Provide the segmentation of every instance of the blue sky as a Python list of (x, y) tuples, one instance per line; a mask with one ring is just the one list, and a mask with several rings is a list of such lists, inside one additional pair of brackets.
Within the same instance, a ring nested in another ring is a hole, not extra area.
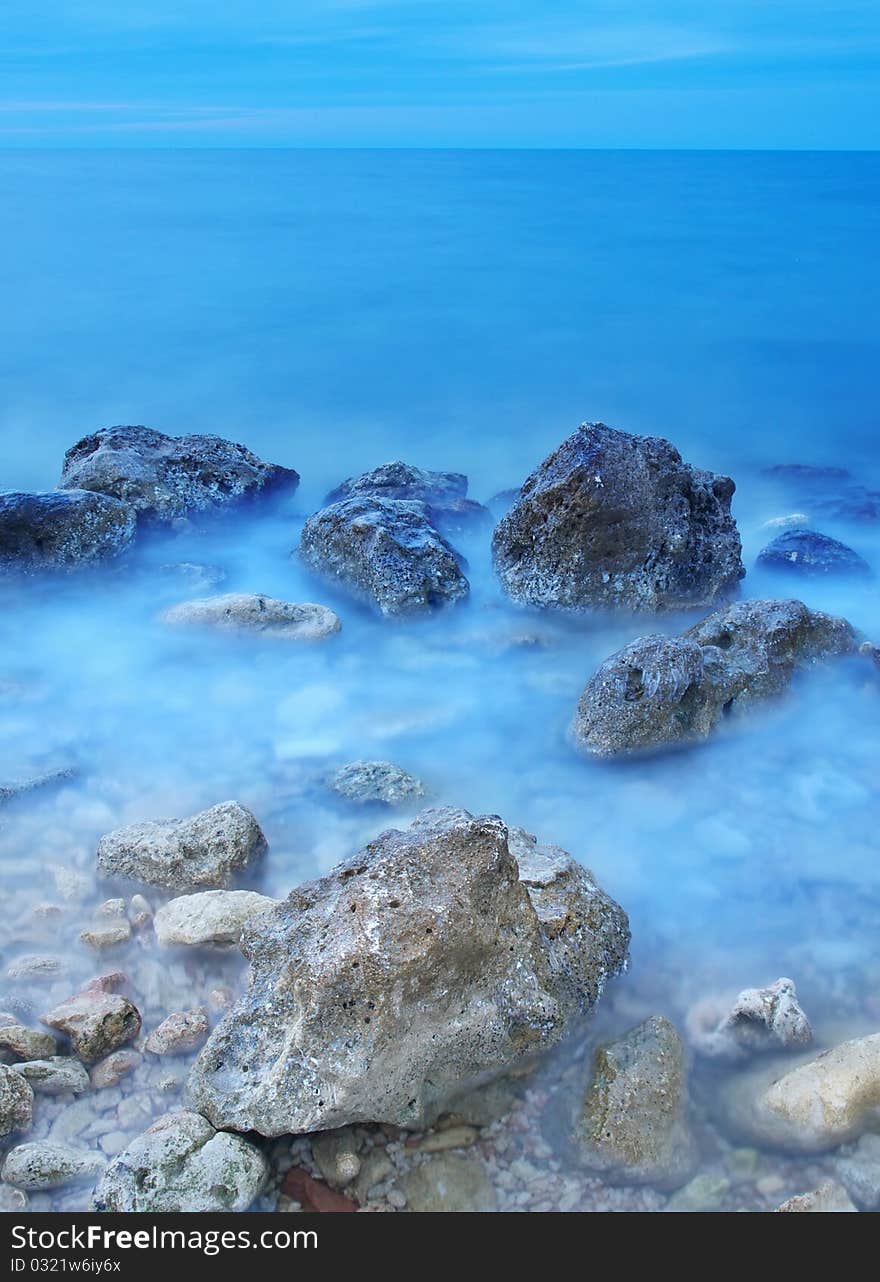
[(880, 141), (880, 0), (530, 0), (94, 0), (0, 0), (0, 146), (459, 146), (875, 148)]

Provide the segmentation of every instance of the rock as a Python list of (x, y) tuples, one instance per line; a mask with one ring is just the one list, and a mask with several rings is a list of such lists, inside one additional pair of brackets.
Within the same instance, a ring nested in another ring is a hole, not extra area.
[(372, 1190), (394, 1173), (394, 1166), (384, 1149), (378, 1147), (370, 1150), (364, 1157), (354, 1188), (354, 1196), (358, 1203), (362, 1205), (367, 1201)]
[(140, 1065), (143, 1057), (136, 1051), (129, 1049), (122, 1049), (113, 1052), (94, 1066), (89, 1074), (92, 1087), (97, 1090), (115, 1087), (124, 1077)]
[(730, 1189), (730, 1182), (726, 1177), (705, 1172), (696, 1176), (671, 1196), (664, 1210), (670, 1213), (716, 1212), (723, 1209), (723, 1202)]
[(796, 600), (742, 601), (711, 614), (679, 637), (641, 636), (605, 661), (589, 680), (581, 696), (570, 732), (575, 747), (588, 754), (609, 757), (705, 740), (723, 720), (747, 713), (753, 706), (787, 691), (796, 672), (827, 658), (855, 652), (855, 633), (847, 621), (811, 609)]
[(189, 590), (200, 592), (210, 592), (224, 583), (228, 576), (224, 569), (215, 565), (192, 562), (177, 562), (164, 564), (159, 567), (160, 572), (185, 584)]
[(13, 1149), (7, 1154), (0, 1173), (5, 1181), (13, 1186), (26, 1191), (49, 1190), (90, 1182), (103, 1170), (106, 1161), (100, 1154), (84, 1150), (68, 1145), (45, 1140), (23, 1144)]
[(735, 1062), (745, 1060), (754, 1054), (791, 1048), (801, 1048), (812, 1040), (811, 1026), (799, 1003), (793, 981), (783, 977), (765, 988), (743, 990), (729, 1006), (724, 998), (708, 998), (696, 1004), (688, 1013), (687, 1028), (689, 1039), (697, 1052), (703, 1056)]
[(154, 918), (154, 928), (158, 942), (164, 946), (202, 946), (210, 944), (229, 945), (237, 944), (244, 924), (255, 914), (276, 905), (278, 901), (251, 891), (215, 890), (177, 897), (169, 901), (159, 909)]
[(446, 1153), (430, 1157), (408, 1171), (401, 1181), (409, 1209), (414, 1212), (491, 1212), (497, 1210), (497, 1198), (486, 1163), (477, 1156)]
[(19, 957), (8, 967), (7, 974), (9, 979), (17, 981), (42, 981), (52, 979), (61, 972), (61, 964), (59, 958), (45, 954), (28, 954)]
[(428, 1134), (414, 1146), (415, 1151), (427, 1154), (442, 1152), (471, 1147), (480, 1135), (474, 1127), (465, 1125), (457, 1125), (441, 1130), (433, 1131)]
[(418, 614), (461, 601), (468, 595), (469, 587), (454, 549), (432, 525), (425, 504), (372, 498), (353, 498), (321, 509), (305, 523), (298, 552), (307, 565), (329, 579), (340, 581), (344, 586), (373, 605), (385, 616)]
[(121, 500), (143, 521), (168, 523), (176, 519), (228, 506), (245, 499), (283, 489), (294, 490), (300, 479), (294, 470), (265, 463), (243, 446), (211, 435), (190, 435), (174, 438), (142, 426), (116, 426), (99, 431), (80, 440), (66, 452), (60, 484), (62, 490), (92, 491)]
[(184, 1110), (164, 1115), (109, 1163), (95, 1192), (94, 1210), (110, 1212), (238, 1212), (247, 1210), (259, 1195), (267, 1177), (267, 1162), (257, 1147), (240, 1137), (216, 1130), (200, 1114)]
[[(449, 1100), (556, 1042), (596, 1001), (606, 980), (625, 966), (629, 937), (626, 915), (570, 856), (509, 831), (500, 819), (454, 810), (428, 810), (405, 831), (388, 831), (331, 873), (292, 892), (287, 900), (244, 927), (240, 946), (251, 964), (250, 988), (216, 1028), (190, 1074), (189, 1089), (195, 1103), (215, 1124), (273, 1135), (333, 1129), (358, 1121), (376, 1121), (417, 1128), (434, 1119)], [(521, 880), (511, 846), (524, 851), (528, 880)]]
[(850, 1199), (845, 1189), (833, 1181), (827, 1181), (811, 1192), (790, 1198), (775, 1209), (779, 1212), (856, 1212), (857, 1208)]
[(457, 530), (472, 524), (487, 521), (491, 515), (480, 503), (467, 498), (468, 480), (464, 474), (428, 471), (395, 461), (343, 482), (326, 497), (325, 506), (356, 498), (399, 500), (421, 502), (427, 507), (429, 519), (436, 527)]
[(131, 937), (131, 924), (127, 916), (125, 899), (120, 898), (105, 900), (98, 908), (95, 915), (96, 919), (93, 925), (80, 933), (80, 940), (96, 950), (100, 950), (127, 942)]
[(24, 493), (16, 492), (0, 493), (0, 572), (32, 572), (75, 569), (117, 556), (127, 548), (134, 537), (136, 525), (134, 513), (128, 505), (113, 498), (75, 489), (65, 492)]
[(732, 594), (743, 573), (740, 538), (729, 508), (735, 487), (731, 479), (685, 465), (676, 449), (663, 439), (630, 435), (599, 423), (584, 423), (525, 480), (515, 507), (498, 523), (493, 536), (494, 566), (507, 593), (520, 604), (574, 610), (616, 608), (652, 611), (709, 605)]
[(69, 782), (76, 778), (77, 772), (73, 767), (62, 767), (25, 780), (20, 782), (0, 785), (0, 805), (4, 805), (12, 800), (29, 796), (35, 793), (57, 787)]
[(793, 529), (804, 529), (810, 525), (810, 519), (807, 513), (795, 512), (769, 519), (763, 522), (760, 527), (762, 530), (773, 531)]
[(697, 1156), (696, 1145), (686, 1120), (687, 1103), (683, 1045), (675, 1027), (663, 1017), (654, 1016), (611, 1043), (599, 1047), (594, 1057), (590, 1082), (572, 1134), (579, 1161), (587, 1168), (602, 1173), (609, 1181), (627, 1184), (649, 1184), (672, 1190), (684, 1184), (694, 1172)]
[(426, 790), (421, 780), (392, 763), (383, 761), (357, 761), (343, 767), (332, 776), (329, 787), (347, 800), (363, 803), (380, 803), (390, 806), (397, 806), (425, 796)]
[(22, 1190), (15, 1189), (10, 1185), (0, 1183), (0, 1213), (18, 1213), (27, 1209), (29, 1200), (26, 1193)]
[(733, 1132), (765, 1147), (793, 1152), (823, 1152), (860, 1136), (880, 1105), (880, 1033), (846, 1042), (780, 1075), (777, 1063), (762, 1072), (739, 1073), (724, 1085), (718, 1100), (728, 1126)]
[(142, 894), (133, 894), (129, 902), (128, 913), (130, 924), (136, 929), (145, 929), (153, 923), (154, 913), (149, 901)]
[(0, 1063), (0, 1138), (10, 1135), (14, 1132), (27, 1130), (32, 1122), (34, 1094), (29, 1084), (14, 1068)]
[(867, 1133), (861, 1137), (846, 1154), (841, 1154), (836, 1163), (837, 1175), (856, 1205), (864, 1211), (880, 1211), (880, 1133)]
[(66, 1000), (42, 1017), (42, 1022), (69, 1036), (75, 1053), (87, 1064), (92, 1064), (136, 1037), (142, 1025), (138, 1010), (126, 997), (112, 991), (110, 982), (99, 979)]
[(158, 1056), (188, 1054), (202, 1045), (209, 1034), (210, 1026), (207, 1012), (202, 1008), (188, 1011), (171, 1013), (148, 1037), (145, 1044), (145, 1051)]
[(322, 640), (338, 632), (342, 626), (339, 617), (326, 606), (308, 603), (297, 604), (274, 599), (260, 594), (234, 593), (183, 602), (168, 609), (161, 615), (164, 622), (174, 625), (205, 627), (221, 631), (258, 633), (267, 637), (293, 641), (311, 641)]
[(282, 1193), (299, 1203), (304, 1212), (341, 1213), (357, 1212), (357, 1205), (349, 1198), (312, 1177), (305, 1169), (293, 1167), (288, 1171), (282, 1184)]
[(48, 1058), (34, 1059), (14, 1066), (14, 1070), (26, 1079), (35, 1093), (40, 1094), (55, 1095), (67, 1093), (81, 1093), (89, 1088), (89, 1076), (81, 1063), (73, 1058), (54, 1055)]
[(0, 1057), (5, 1063), (14, 1060), (32, 1060), (54, 1055), (57, 1049), (55, 1039), (52, 1034), (28, 1028), (19, 1024), (8, 1024), (0, 1028)]
[(264, 854), (267, 848), (266, 840), (253, 814), (236, 801), (226, 801), (186, 819), (141, 822), (109, 833), (100, 840), (97, 853), (98, 873), (106, 877), (119, 877), (179, 890), (207, 887), (226, 887), (236, 872), (243, 871)]
[(872, 575), (871, 567), (862, 557), (842, 542), (820, 533), (805, 529), (793, 529), (782, 533), (760, 552), (756, 564), (762, 568), (793, 573), (801, 576), (822, 577), (833, 575), (867, 578)]
[(352, 1182), (359, 1174), (361, 1163), (357, 1151), (357, 1138), (349, 1127), (318, 1135), (312, 1141), (312, 1154), (317, 1165), (327, 1183), (334, 1188), (341, 1188)]

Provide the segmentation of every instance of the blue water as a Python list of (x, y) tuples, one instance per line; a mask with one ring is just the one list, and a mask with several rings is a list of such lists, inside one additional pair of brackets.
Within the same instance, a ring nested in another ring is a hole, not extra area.
[[(485, 530), (460, 541), (471, 565), (472, 601), (460, 611), (421, 623), (383, 624), (292, 561), (303, 518), (340, 479), (392, 458), (468, 472), (476, 499), (516, 484), (585, 417), (670, 438), (690, 461), (734, 476), (749, 595), (780, 594), (780, 584), (752, 571), (767, 519), (804, 508), (805, 500), (763, 480), (762, 466), (789, 461), (846, 465), (865, 486), (880, 484), (876, 453), (880, 270), (875, 249), (880, 201), (880, 157), (868, 153), (154, 152), (0, 154), (0, 429), (3, 488), (52, 488), (66, 447), (101, 425), (142, 422), (168, 432), (217, 432), (302, 472), (302, 488), (279, 512), (242, 514), (206, 533), (178, 534), (147, 547), (134, 571), (5, 591), (0, 621), (0, 782), (70, 761), (82, 771), (76, 784), (9, 812), (0, 847), (15, 923), (0, 938), (4, 966), (21, 952), (62, 950), (64, 976), (27, 994), (41, 1008), (102, 966), (78, 941), (82, 913), (42, 926), (28, 915), (54, 893), (50, 869), (61, 862), (93, 879), (94, 846), (102, 831), (136, 819), (184, 814), (233, 796), (254, 807), (271, 841), (264, 888), (275, 895), (334, 863), (390, 822), (387, 816), (343, 810), (319, 786), (327, 771), (357, 757), (390, 758), (421, 775), (438, 801), (496, 813), (574, 851), (631, 912), (634, 966), (606, 1004), (626, 1024), (659, 1010), (677, 1019), (702, 992), (794, 976), (813, 1020), (860, 1031), (876, 1017), (878, 689), (866, 665), (848, 664), (801, 681), (791, 699), (707, 747), (642, 763), (599, 765), (574, 757), (564, 735), (583, 682), (606, 655), (641, 631), (680, 628), (685, 618), (557, 620), (512, 609), (493, 582)], [(341, 637), (308, 651), (169, 633), (156, 615), (187, 592), (158, 566), (183, 559), (221, 565), (227, 588), (330, 603), (344, 618)], [(825, 583), (783, 588), (880, 636), (878, 588)], [(818, 520), (880, 569), (880, 524)], [(144, 1014), (155, 1023), (169, 1008), (150, 987)], [(138, 977), (142, 949), (113, 959)], [(191, 972), (193, 1005), (210, 976)]]

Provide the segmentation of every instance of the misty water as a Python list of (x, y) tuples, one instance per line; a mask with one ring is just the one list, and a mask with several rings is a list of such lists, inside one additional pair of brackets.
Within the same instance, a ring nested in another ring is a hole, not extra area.
[[(326, 790), (327, 775), (350, 760), (389, 759), (422, 778), (434, 802), (497, 815), (573, 852), (631, 915), (632, 968), (611, 986), (595, 1021), (596, 1035), (620, 1032), (656, 1012), (678, 1023), (696, 998), (792, 976), (821, 1047), (878, 1028), (877, 774), (880, 686), (861, 658), (801, 676), (789, 697), (691, 750), (610, 765), (577, 757), (565, 736), (582, 686), (604, 657), (644, 631), (676, 632), (699, 616), (556, 616), (511, 606), (492, 575), (489, 525), (452, 539), (469, 563), (470, 601), (421, 621), (387, 622), (305, 569), (294, 555), (303, 521), (339, 480), (391, 459), (467, 473), (476, 500), (514, 486), (584, 418), (670, 438), (690, 463), (734, 476), (748, 596), (797, 596), (880, 640), (877, 583), (781, 578), (753, 569), (770, 518), (804, 511), (880, 569), (880, 522), (823, 513), (824, 489), (808, 494), (769, 480), (761, 469), (789, 461), (848, 467), (855, 485), (880, 488), (875, 458), (878, 267), (874, 253), (880, 160), (859, 154), (98, 152), (5, 154), (0, 161), (0, 427), (3, 489), (52, 489), (66, 449), (86, 433), (117, 422), (225, 436), (303, 474), (297, 493), (199, 526), (144, 537), (124, 562), (66, 577), (3, 582), (0, 592), (0, 785), (70, 766), (73, 779), (7, 804), (0, 813), (0, 1007), (30, 1022), (95, 974), (118, 968), (130, 976), (149, 1030), (170, 1011), (204, 1004), (211, 989), (243, 980), (233, 956), (168, 957), (145, 937), (98, 956), (78, 936), (113, 887), (94, 881), (94, 849), (103, 832), (141, 819), (183, 816), (232, 797), (254, 810), (271, 845), (258, 886), (279, 897), (412, 813), (349, 806)], [(343, 619), (341, 634), (313, 647), (171, 629), (158, 618), (167, 605), (206, 593), (186, 580), (182, 562), (221, 569), (222, 588), (331, 605)], [(762, 1209), (814, 1186), (832, 1159), (759, 1159), (752, 1183), (737, 1176), (711, 1112), (712, 1079), (698, 1061), (690, 1069), (704, 1169), (729, 1178), (724, 1205)], [(180, 1103), (185, 1065), (148, 1064), (138, 1080), (137, 1103), (104, 1125), (97, 1092), (78, 1103), (78, 1143), (97, 1146), (103, 1134), (137, 1135), (153, 1116)], [(16, 978), (22, 957), (55, 957), (58, 970)], [(66, 900), (57, 869), (84, 873), (88, 887)], [(62, 1190), (32, 1205), (87, 1205), (83, 1190)], [(64, 1129), (62, 1104), (38, 1096), (49, 1122)]]

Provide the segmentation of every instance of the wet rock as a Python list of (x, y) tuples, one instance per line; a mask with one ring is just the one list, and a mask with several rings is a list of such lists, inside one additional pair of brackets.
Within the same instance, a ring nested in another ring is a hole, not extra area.
[(782, 533), (760, 552), (756, 562), (761, 568), (782, 571), (806, 577), (821, 577), (832, 576), (866, 578), (872, 575), (871, 568), (863, 558), (844, 543), (820, 533), (804, 529), (793, 529)]
[(856, 645), (855, 633), (847, 621), (813, 610), (795, 600), (742, 601), (713, 613), (679, 637), (647, 636), (639, 638), (606, 660), (588, 682), (582, 694), (571, 729), (573, 744), (584, 753), (607, 757), (703, 741), (725, 720), (748, 713), (755, 705), (786, 692), (796, 672), (827, 658), (854, 653)]
[(625, 915), (580, 865), (560, 851), (528, 841), (528, 882), (521, 879), (506, 826), (496, 816), (475, 818), (463, 810), (425, 811), (408, 830), (386, 832), (328, 875), (293, 891), (286, 901), (245, 927), (240, 948), (251, 963), (251, 987), (215, 1030), (189, 1076), (191, 1099), (216, 1124), (273, 1135), (331, 1129), (359, 1121), (381, 1121), (411, 1127), (433, 1119), (450, 1099), (554, 1043), (596, 1002), (606, 980), (624, 966), (630, 936)]
[(626, 1184), (651, 1184), (661, 1188), (678, 1188), (692, 1175), (697, 1159), (696, 1146), (686, 1120), (687, 1103), (683, 1045), (675, 1027), (663, 1017), (654, 1016), (615, 1041), (599, 1047), (594, 1056), (591, 1079), (572, 1135), (581, 1164), (611, 1180)]
[(880, 1134), (869, 1133), (862, 1136), (850, 1150), (839, 1157), (836, 1163), (836, 1170), (838, 1177), (857, 1206), (865, 1211), (880, 1211)]
[(267, 850), (266, 840), (253, 814), (235, 801), (226, 801), (186, 819), (141, 822), (109, 833), (100, 840), (97, 853), (98, 873), (106, 877), (119, 877), (178, 890), (227, 886), (235, 873), (244, 871)]
[(857, 1208), (850, 1199), (845, 1188), (833, 1181), (827, 1181), (813, 1191), (789, 1199), (776, 1208), (776, 1212), (856, 1212)]
[(99, 979), (66, 1000), (42, 1017), (42, 1022), (68, 1036), (75, 1052), (86, 1064), (92, 1064), (136, 1037), (142, 1025), (138, 1010), (128, 998), (112, 990), (114, 976), (109, 979)]
[(392, 763), (384, 761), (357, 761), (344, 766), (332, 776), (329, 787), (347, 800), (365, 803), (379, 803), (391, 806), (401, 805), (426, 796), (426, 790), (421, 780)]
[(620, 608), (650, 611), (709, 605), (732, 594), (743, 572), (739, 534), (729, 508), (735, 487), (731, 479), (685, 465), (676, 449), (663, 439), (630, 435), (599, 423), (585, 423), (555, 450), (523, 484), (517, 503), (496, 527), (493, 539), (494, 566), (508, 595), (521, 604), (569, 609)]
[(26, 1191), (48, 1190), (92, 1182), (105, 1166), (105, 1161), (101, 1154), (46, 1140), (23, 1144), (11, 1150), (5, 1158), (0, 1174), (8, 1184)]
[(454, 531), (487, 521), (490, 515), (483, 505), (467, 497), (468, 481), (466, 476), (458, 473), (429, 471), (396, 461), (345, 481), (326, 497), (325, 506), (356, 498), (414, 501), (425, 504), (430, 521), (438, 528)]
[(95, 1192), (94, 1207), (97, 1211), (158, 1213), (167, 1212), (230, 1212), (247, 1210), (260, 1193), (267, 1177), (267, 1164), (260, 1150), (239, 1136), (216, 1130), (200, 1114), (186, 1110), (164, 1115), (110, 1162)]
[(251, 891), (217, 890), (176, 897), (163, 905), (154, 916), (154, 927), (158, 942), (164, 946), (203, 946), (208, 944), (231, 945), (237, 944), (244, 924), (256, 913), (276, 905), (278, 901)]
[(93, 925), (80, 933), (80, 940), (97, 951), (127, 942), (131, 937), (131, 924), (128, 918), (125, 900), (121, 898), (113, 898), (105, 901), (97, 908)]
[(32, 1123), (34, 1094), (30, 1086), (24, 1078), (11, 1067), (0, 1063), (0, 1139), (15, 1132), (27, 1130)]
[(315, 1161), (324, 1178), (332, 1188), (342, 1188), (350, 1183), (358, 1176), (361, 1164), (357, 1149), (357, 1137), (348, 1127), (316, 1136), (312, 1142), (312, 1153)]
[(486, 1163), (475, 1155), (445, 1153), (430, 1157), (408, 1171), (400, 1182), (410, 1210), (414, 1212), (491, 1212), (497, 1210), (497, 1198)]
[(174, 438), (142, 426), (116, 426), (99, 431), (80, 440), (66, 452), (60, 484), (62, 490), (92, 491), (124, 501), (143, 520), (163, 522), (225, 507), (245, 499), (283, 489), (294, 490), (300, 479), (294, 470), (263, 462), (242, 445), (209, 435), (190, 435)]
[(57, 1049), (55, 1039), (52, 1035), (41, 1030), (35, 1030), (19, 1024), (8, 1024), (0, 1028), (0, 1060), (7, 1063), (16, 1060), (26, 1060), (39, 1059), (54, 1055)]
[(145, 1044), (145, 1051), (158, 1056), (186, 1054), (200, 1047), (206, 1039), (211, 1029), (207, 1013), (202, 1007), (193, 1010), (171, 1013), (148, 1037)]
[(339, 617), (326, 606), (308, 603), (293, 603), (274, 599), (261, 594), (233, 593), (184, 602), (167, 609), (162, 616), (163, 621), (171, 625), (204, 627), (222, 631), (258, 633), (263, 636), (293, 641), (313, 641), (322, 640), (338, 632), (342, 626)]
[(696, 1004), (688, 1013), (687, 1028), (690, 1042), (698, 1053), (707, 1057), (733, 1062), (746, 1060), (755, 1054), (791, 1048), (800, 1049), (812, 1040), (812, 1028), (799, 1002), (793, 981), (783, 977), (765, 988), (744, 990), (729, 1004), (724, 998), (710, 997)]
[(0, 493), (0, 572), (36, 572), (50, 570), (71, 570), (115, 557), (126, 549), (134, 537), (136, 525), (134, 513), (128, 505), (113, 498), (74, 489), (63, 492), (24, 493), (16, 492)]
[(868, 1125), (880, 1104), (880, 1033), (846, 1042), (786, 1072), (775, 1064), (763, 1072), (739, 1073), (722, 1087), (718, 1100), (730, 1130), (763, 1146), (793, 1152), (822, 1152), (857, 1138)]
[(306, 564), (327, 578), (335, 580), (376, 607), (385, 616), (417, 614), (464, 600), (470, 589), (454, 550), (432, 524), (425, 504), (387, 499), (353, 498), (325, 507), (308, 519), (303, 530), (299, 551)]
[(89, 1074), (92, 1087), (97, 1090), (113, 1088), (126, 1076), (140, 1065), (143, 1057), (136, 1051), (128, 1049), (122, 1049), (113, 1052), (94, 1066)]
[(47, 1058), (31, 1060), (14, 1066), (15, 1070), (23, 1076), (36, 1094), (56, 1095), (68, 1093), (81, 1093), (89, 1088), (89, 1077), (81, 1062), (70, 1057), (52, 1056)]

